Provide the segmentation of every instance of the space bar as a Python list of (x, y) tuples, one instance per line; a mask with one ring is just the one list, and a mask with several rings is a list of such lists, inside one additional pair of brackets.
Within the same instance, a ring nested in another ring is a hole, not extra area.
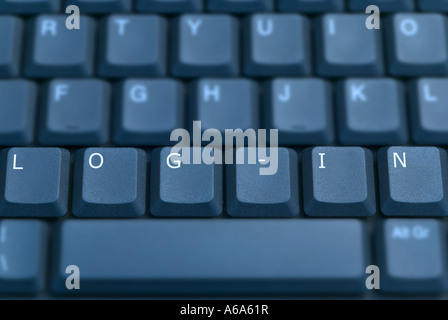
[[(54, 292), (64, 294), (258, 294), (343, 293), (362, 293), (365, 289), (365, 269), (369, 264), (368, 239), (363, 221), (351, 219), (331, 220), (238, 220), (226, 219), (204, 220), (70, 220), (62, 222), (57, 231), (55, 251), (53, 257), (57, 259), (56, 268), (52, 273), (52, 287)], [(80, 288), (68, 290), (66, 286), (66, 268), (69, 264), (79, 267)]]

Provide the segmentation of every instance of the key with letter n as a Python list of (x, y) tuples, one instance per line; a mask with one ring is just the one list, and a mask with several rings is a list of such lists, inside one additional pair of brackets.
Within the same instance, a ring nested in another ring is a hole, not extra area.
[(381, 209), (384, 214), (390, 216), (444, 216), (448, 215), (448, 210), (447, 189), (448, 191), (447, 158), (446, 151), (435, 147), (390, 147), (379, 150), (378, 157)]

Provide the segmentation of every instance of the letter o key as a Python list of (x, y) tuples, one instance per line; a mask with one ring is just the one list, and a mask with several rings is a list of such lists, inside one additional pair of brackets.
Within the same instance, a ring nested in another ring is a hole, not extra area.
[[(94, 169), (97, 169), (101, 168), (104, 162), (103, 156), (99, 153), (94, 153), (90, 155), (89, 159), (89, 163), (90, 167)], [(92, 160), (94, 156), (98, 156), (100, 159), (100, 161), (99, 165), (93, 165)]]

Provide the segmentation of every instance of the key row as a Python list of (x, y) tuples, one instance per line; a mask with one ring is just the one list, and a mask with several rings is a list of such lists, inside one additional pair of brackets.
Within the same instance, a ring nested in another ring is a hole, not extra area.
[(174, 14), (188, 12), (198, 12), (206, 10), (214, 12), (244, 13), (270, 11), (276, 10), (286, 12), (321, 13), (348, 9), (354, 11), (364, 11), (368, 5), (377, 5), (382, 12), (411, 11), (419, 9), (423, 11), (439, 11), (448, 12), (448, 5), (445, 0), (395, 0), (321, 0), (317, 1), (301, 0), (237, 0), (179, 0), (175, 1), (157, 0), (110, 0), (106, 1), (100, 0), (39, 0), (0, 0), (0, 13), (19, 14), (57, 13), (69, 5), (77, 5), (82, 13), (102, 14), (132, 11), (134, 2), (136, 12), (150, 12), (168, 14)]
[[(174, 144), (170, 139), (171, 132), (178, 128), (186, 128), (192, 131), (192, 121), (201, 121), (201, 132), (211, 128), (218, 129), (223, 135), (226, 129), (278, 129), (278, 141), (280, 145), (328, 145), (337, 142), (344, 145), (402, 145), (411, 140), (417, 144), (428, 145), (448, 145), (448, 78), (420, 78), (409, 83), (406, 97), (403, 83), (392, 78), (352, 78), (338, 82), (334, 87), (327, 81), (316, 78), (281, 78), (269, 81), (260, 86), (254, 81), (242, 78), (228, 79), (206, 78), (187, 85), (173, 79), (131, 79), (118, 83), (113, 91), (109, 83), (96, 79), (75, 80), (71, 79), (56, 79), (42, 85), (39, 90), (35, 83), (25, 80), (0, 80), (0, 146), (27, 146), (38, 140), (39, 145), (54, 146), (66, 146), (73, 145), (98, 146), (107, 144), (137, 146), (161, 146)], [(407, 123), (408, 112), (411, 122)], [(408, 137), (408, 127), (411, 133)]]
[[(433, 219), (389, 219), (376, 222), (376, 243), (372, 247), (366, 223), (355, 219), (245, 220), (228, 219), (212, 220), (197, 219), (191, 220), (160, 219), (119, 221), (105, 220), (68, 220), (57, 224), (52, 234), (52, 265), (47, 260), (48, 231), (44, 222), (33, 220), (0, 220), (0, 234), (2, 241), (0, 256), (0, 293), (38, 294), (44, 289), (48, 265), (52, 293), (65, 295), (112, 294), (124, 295), (129, 294), (304, 294), (315, 293), (360, 294), (367, 293), (366, 283), (375, 284), (375, 294), (438, 294), (446, 291), (445, 283), (447, 275), (446, 226), (442, 221)], [(365, 282), (372, 270), (366, 268), (372, 265), (379, 266), (375, 271), (376, 281)]]
[[(136, 77), (162, 77), (168, 75), (182, 78), (211, 77), (228, 77), (242, 74), (253, 77), (304, 76), (315, 74), (327, 77), (380, 76), (386, 73), (396, 76), (431, 76), (448, 74), (448, 17), (437, 13), (390, 15), (384, 28), (371, 30), (365, 27), (366, 16), (362, 14), (327, 14), (313, 19), (297, 14), (256, 14), (241, 20), (226, 14), (187, 14), (172, 19), (168, 33), (168, 19), (154, 15), (112, 15), (97, 22), (91, 17), (81, 16), (79, 30), (67, 29), (65, 15), (40, 15), (27, 22), (26, 42), (21, 44), (25, 24), (22, 19), (10, 16), (0, 17), (0, 26), (3, 36), (0, 42), (0, 77), (13, 77), (22, 74), (32, 78), (75, 77), (87, 77), (95, 75), (111, 78)], [(25, 53), (25, 64), (20, 72), (21, 51)], [(95, 30), (98, 23), (98, 51)], [(240, 24), (244, 26), (242, 34), (238, 33)], [(384, 29), (386, 37), (384, 47), (382, 39)], [(384, 56), (383, 47), (387, 49)], [(243, 58), (240, 64), (240, 53)]]
[[(446, 151), (435, 147), (393, 147), (381, 149), (378, 154), (378, 171), (380, 208), (377, 207), (373, 157), (370, 150), (359, 147), (315, 147), (304, 150), (301, 154), (302, 177), (299, 178), (299, 164), (297, 152), (282, 147), (277, 149), (249, 148), (226, 149), (225, 158), (218, 149), (202, 148), (185, 148), (179, 153), (169, 147), (152, 150), (149, 170), (145, 151), (132, 148), (91, 148), (79, 150), (75, 155), (72, 205), (69, 209), (70, 169), (70, 155), (67, 150), (56, 148), (13, 148), (4, 150), (1, 157), (0, 196), (0, 217), (60, 217), (71, 211), (76, 217), (93, 218), (133, 218), (149, 213), (157, 217), (216, 217), (225, 212), (231, 217), (278, 218), (296, 217), (303, 211), (309, 216), (324, 217), (367, 217), (379, 212), (389, 216), (448, 216), (448, 167)], [(299, 207), (303, 193), (303, 210)]]

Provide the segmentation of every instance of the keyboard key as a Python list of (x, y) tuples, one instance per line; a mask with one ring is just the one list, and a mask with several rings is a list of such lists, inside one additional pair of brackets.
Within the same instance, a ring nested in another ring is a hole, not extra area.
[(411, 82), (409, 90), (410, 98), (410, 105), (413, 139), (415, 143), (419, 144), (434, 145), (448, 145), (448, 129), (446, 125), (448, 120), (448, 110), (446, 106), (448, 102), (448, 79), (428, 78), (422, 78)]
[(258, 88), (255, 82), (245, 79), (202, 79), (192, 84), (190, 99), (191, 121), (201, 121), (202, 132), (210, 128), (218, 129), (224, 135), (226, 129), (240, 129), (245, 130), (249, 128), (257, 129), (259, 125), (258, 122), (259, 115)]
[(382, 43), (380, 30), (370, 30), (365, 27), (366, 14), (327, 14), (316, 19), (316, 29), (317, 39), (316, 43), (317, 73), (322, 76), (335, 77), (360, 76), (379, 76), (383, 74), (383, 60)]
[(419, 294), (440, 293), (444, 290), (444, 285), (446, 278), (446, 236), (445, 227), (441, 221), (430, 219), (389, 219), (381, 221), (377, 227), (376, 238), (377, 236), (377, 251), (378, 265), (381, 271), (381, 291), (387, 293)]
[(172, 74), (177, 77), (225, 76), (237, 76), (239, 71), (238, 26), (238, 21), (233, 17), (226, 15), (216, 15), (212, 14), (204, 15), (193, 15), (183, 15), (175, 19), (173, 26), (174, 38), (172, 60)]
[(404, 92), (402, 84), (394, 79), (382, 78), (375, 79), (361, 78), (356, 79), (352, 78), (341, 82), (337, 85), (339, 121), (339, 139), (342, 144), (349, 145), (394, 145), (406, 144), (407, 140), (407, 133), (404, 98)]
[(12, 148), (1, 151), (1, 175), (2, 179), (0, 183), (0, 217), (59, 217), (65, 215), (67, 211), (70, 163), (70, 155), (68, 151), (64, 149), (54, 148)]
[(1, 247), (0, 254), (0, 294), (36, 294), (43, 290), (45, 281), (45, 258), (47, 255), (47, 228), (43, 222), (35, 220), (0, 220), (0, 243)]
[(74, 179), (73, 206), (73, 214), (78, 217), (87, 217), (128, 218), (141, 216), (145, 213), (146, 195), (146, 169), (147, 165), (146, 154), (142, 150), (131, 148), (87, 148), (77, 152), (75, 160)]
[(355, 11), (360, 11), (365, 12), (367, 7), (370, 5), (375, 5), (379, 7), (380, 12), (390, 12), (407, 11), (411, 11), (415, 10), (414, 7), (414, 0), (349, 0), (349, 6), (350, 10)]
[(178, 0), (174, 1), (170, 0), (136, 0), (136, 10), (139, 12), (153, 12), (167, 14), (171, 14), (189, 12), (197, 12), (202, 11), (203, 5), (203, 0)]
[(25, 80), (0, 80), (0, 146), (24, 146), (32, 143), (34, 138), (34, 125), (36, 112), (37, 86), (32, 82)]
[[(181, 220), (152, 219), (118, 221), (96, 220), (69, 220), (62, 222), (56, 233), (56, 243), (62, 244), (53, 251), (56, 262), (52, 274), (52, 288), (54, 292), (64, 294), (144, 294), (240, 294), (353, 293), (364, 293), (366, 279), (365, 268), (370, 264), (367, 231), (362, 221), (354, 220), (304, 220), (300, 219), (282, 220), (248, 220), (226, 219), (213, 220), (201, 219)], [(74, 261), (81, 267), (81, 285), (79, 290), (67, 290), (65, 286), (66, 277), (65, 268)]]
[(0, 16), (0, 29), (2, 33), (2, 37), (0, 39), (0, 78), (18, 76), (20, 63), (22, 41), (23, 23), (21, 19), (11, 16)]
[[(283, 148), (239, 148), (235, 150), (236, 155), (233, 164), (226, 166), (226, 203), (227, 213), (233, 217), (246, 217), (269, 218), (290, 217), (297, 216), (299, 212), (298, 162), (297, 155), (294, 150)], [(250, 162), (252, 153), (254, 162)]]
[(124, 77), (137, 76), (141, 77), (164, 76), (166, 69), (166, 48), (167, 28), (165, 19), (157, 16), (145, 15), (112, 15), (104, 19), (101, 24), (100, 35), (100, 47), (98, 72), (101, 77)]
[(231, 0), (208, 0), (208, 7), (209, 11), (240, 13), (258, 12), (269, 11), (273, 11), (273, 0), (241, 0), (237, 1)]
[(322, 145), (331, 144), (334, 140), (333, 117), (332, 89), (329, 83), (323, 80), (315, 78), (301, 79), (295, 79), (279, 78), (265, 84), (264, 121), (264, 127), (270, 129), (278, 129), (278, 143), (281, 145)]
[(61, 77), (82, 77), (91, 76), (93, 71), (94, 48), (95, 34), (95, 22), (91, 17), (80, 16), (80, 29), (76, 29), (70, 30), (66, 28), (66, 15), (41, 15), (29, 22), (28, 35), (28, 46), (26, 52), (26, 61), (25, 72), (28, 77), (38, 78)]
[[(203, 148), (185, 148), (178, 152), (174, 151), (169, 147), (155, 149), (151, 154), (150, 197), (150, 210), (152, 215), (159, 217), (212, 217), (219, 216), (222, 212), (222, 185), (223, 181), (222, 176), (222, 165), (218, 164), (193, 163), (193, 157), (195, 153), (201, 158)], [(190, 155), (182, 153), (187, 150), (190, 152)]]
[(87, 14), (103, 14), (119, 12), (129, 12), (131, 9), (131, 0), (66, 0), (65, 5), (66, 7), (70, 5), (75, 5), (79, 7), (80, 12)]
[(444, 12), (448, 12), (448, 1), (446, 0), (419, 0), (419, 6), (421, 11), (427, 11)]
[(342, 11), (344, 8), (344, 0), (278, 0), (278, 7), (280, 11), (286, 11), (310, 13), (318, 13), (331, 12)]
[(244, 26), (245, 36), (244, 40), (245, 48), (244, 52), (245, 74), (252, 76), (262, 76), (266, 77), (270, 76), (291, 75), (309, 75), (311, 71), (310, 36), (310, 26), (307, 18), (294, 14), (256, 14), (246, 19)]
[(379, 150), (378, 157), (381, 209), (383, 213), (388, 216), (444, 216), (448, 215), (447, 184), (448, 179), (447, 172), (447, 156), (444, 150), (434, 147), (392, 147)]
[(376, 211), (373, 160), (370, 150), (358, 147), (315, 147), (304, 150), (302, 158), (302, 166), (304, 191), (304, 210), (307, 215), (312, 216), (319, 216), (338, 217), (345, 216), (362, 217), (374, 215)]
[(110, 89), (109, 84), (97, 79), (76, 80), (68, 79), (58, 79), (52, 81), (47, 84), (44, 90), (44, 109), (41, 116), (41, 125), (39, 135), (39, 142), (44, 145), (100, 145), (104, 144), (108, 141), (109, 123), (110, 93)]
[(60, 8), (60, 0), (0, 0), (0, 13), (5, 14), (20, 14), (20, 15), (58, 12)]
[(156, 79), (152, 80), (128, 79), (118, 85), (115, 107), (114, 128), (114, 140), (117, 145), (169, 145), (175, 143), (170, 141), (171, 132), (176, 129), (184, 127), (184, 115), (185, 111), (184, 100), (184, 87), (182, 83), (171, 79)]
[(448, 26), (446, 17), (437, 13), (426, 14), (398, 14), (391, 16), (387, 22), (390, 28), (387, 35), (389, 71), (392, 75), (401, 76), (419, 76), (444, 75), (448, 74), (448, 45), (447, 40), (448, 36), (447, 31)]

